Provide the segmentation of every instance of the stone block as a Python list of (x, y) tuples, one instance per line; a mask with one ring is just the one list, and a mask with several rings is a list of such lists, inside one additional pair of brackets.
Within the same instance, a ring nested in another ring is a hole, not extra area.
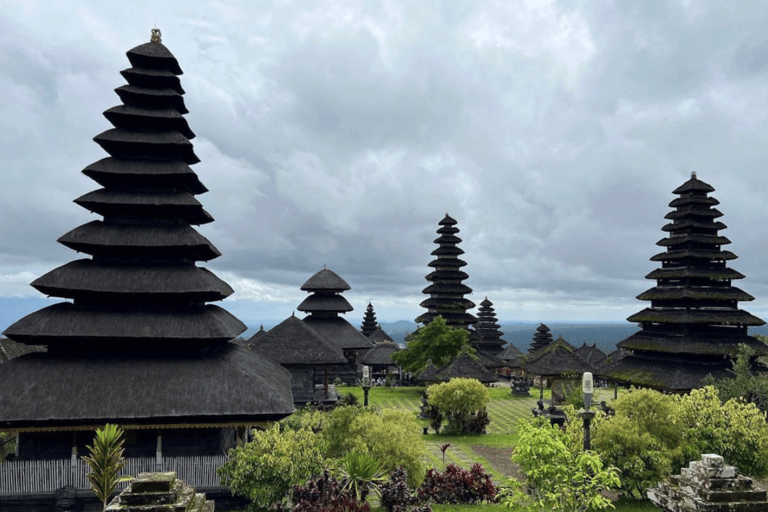
[(132, 492), (138, 493), (151, 492), (171, 492), (173, 484), (176, 479), (176, 472), (161, 472), (159, 473), (141, 473), (131, 483)]

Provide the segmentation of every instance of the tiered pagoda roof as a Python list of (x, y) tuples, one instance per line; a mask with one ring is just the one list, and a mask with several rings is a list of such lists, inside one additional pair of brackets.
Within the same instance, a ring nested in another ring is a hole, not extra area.
[[(105, 420), (160, 423), (164, 420), (225, 423), (229, 421), (276, 419), (293, 412), (289, 376), (284, 370), (229, 342), (247, 327), (223, 308), (206, 303), (224, 299), (234, 291), (214, 274), (195, 263), (219, 257), (220, 252), (191, 226), (213, 221), (194, 196), (207, 191), (189, 165), (199, 162), (190, 141), (194, 136), (183, 116), (186, 112), (179, 76), (182, 72), (174, 56), (160, 41), (143, 44), (126, 52), (132, 67), (121, 72), (128, 84), (115, 89), (123, 103), (103, 113), (114, 127), (93, 138), (110, 156), (86, 167), (83, 172), (103, 187), (78, 198), (75, 203), (103, 217), (64, 234), (58, 242), (89, 257), (72, 261), (36, 279), (31, 285), (46, 295), (66, 299), (18, 320), (4, 332), (7, 337), (23, 344), (47, 346), (48, 352), (19, 357), (4, 364), (0, 384), (0, 406), (5, 427), (50, 421), (59, 425), (88, 422), (103, 424)], [(177, 385), (188, 388), (168, 397), (164, 391)], [(239, 392), (254, 394), (240, 403)], [(234, 395), (223, 390), (239, 390)]]
[(505, 342), (501, 337), (504, 333), (499, 330), (500, 326), (497, 322), (496, 315), (491, 301), (486, 297), (480, 304), (478, 315), (478, 321), (475, 327), (478, 339), (474, 344), (478, 349), (497, 356), (503, 349)]
[(533, 337), (533, 342), (530, 346), (529, 353), (533, 353), (546, 346), (553, 342), (553, 337), (549, 329), (546, 325), (542, 323), (536, 330), (536, 332)]
[(345, 351), (355, 351), (371, 349), (373, 345), (364, 335), (346, 320), (340, 317), (338, 313), (345, 313), (354, 309), (340, 293), (351, 288), (347, 282), (334, 272), (324, 267), (302, 285), (301, 290), (312, 293), (296, 308), (300, 311), (308, 313), (303, 321)]
[(709, 374), (719, 377), (726, 376), (740, 344), (748, 344), (760, 355), (768, 353), (766, 346), (748, 334), (748, 327), (766, 324), (763, 320), (738, 308), (738, 302), (754, 300), (752, 296), (732, 285), (732, 281), (744, 278), (742, 274), (728, 267), (726, 263), (737, 258), (735, 254), (720, 247), (731, 242), (717, 232), (727, 227), (718, 220), (723, 214), (714, 207), (720, 202), (708, 194), (715, 189), (695, 176), (695, 172), (688, 181), (672, 192), (680, 196), (668, 205), (675, 209), (665, 216), (670, 222), (661, 229), (670, 235), (656, 243), (666, 250), (652, 257), (651, 261), (661, 262), (661, 267), (648, 274), (645, 278), (656, 280), (657, 285), (636, 297), (651, 303), (649, 307), (629, 317), (628, 321), (640, 324), (641, 331), (616, 344), (620, 348), (630, 351), (631, 355), (603, 369), (606, 376), (620, 381), (667, 390), (683, 392), (701, 386), (703, 378)]
[(366, 337), (370, 337), (370, 335), (376, 331), (377, 327), (376, 316), (373, 307), (371, 303), (369, 303), (366, 309), (363, 322), (361, 327), (361, 331)]
[(473, 290), (461, 282), (470, 276), (460, 269), (467, 264), (457, 256), (465, 252), (456, 245), (462, 241), (456, 234), (460, 231), (456, 226), (457, 222), (447, 214), (439, 223), (440, 227), (437, 232), (440, 236), (433, 241), (440, 246), (430, 253), (437, 258), (428, 264), (435, 269), (425, 277), (431, 284), (422, 291), (431, 297), (423, 301), (419, 304), (428, 311), (415, 320), (426, 325), (437, 316), (442, 316), (449, 326), (456, 328), (465, 328), (478, 322), (474, 315), (466, 313), (476, 305), (464, 297)]

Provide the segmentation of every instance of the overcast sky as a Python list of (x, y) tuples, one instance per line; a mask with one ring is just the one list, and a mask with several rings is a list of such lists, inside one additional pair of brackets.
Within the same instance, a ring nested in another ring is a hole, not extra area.
[(736, 285), (757, 298), (741, 307), (768, 320), (768, 171), (768, 4), (755, 1), (429, 1), (130, 1), (0, 1), (0, 297), (41, 297), (28, 282), (79, 256), (54, 240), (95, 217), (71, 201), (99, 186), (80, 173), (85, 166), (107, 155), (91, 138), (111, 127), (101, 112), (121, 103), (113, 90), (125, 82), (118, 72), (130, 66), (124, 52), (147, 41), (155, 24), (185, 73), (181, 77), (199, 164), (193, 167), (211, 192), (197, 197), (217, 221), (199, 228), (224, 255), (205, 265), (237, 290), (223, 305), (247, 323), (286, 318), (306, 295), (298, 287), (325, 264), (353, 286), (345, 295), (356, 309), (345, 318), (358, 325), (369, 300), (382, 320), (412, 319), (419, 315), (438, 223), (447, 212), (458, 221), (472, 301), (492, 300), (500, 318), (509, 321), (621, 321), (647, 305), (634, 297), (655, 284), (643, 277), (659, 265), (652, 261), (674, 190), (694, 172), (716, 189), (731, 250), (740, 257), (729, 265), (747, 276)]

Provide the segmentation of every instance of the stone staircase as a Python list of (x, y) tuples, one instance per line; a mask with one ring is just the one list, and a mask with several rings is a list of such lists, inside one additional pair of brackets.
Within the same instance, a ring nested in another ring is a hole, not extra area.
[(177, 479), (175, 472), (162, 472), (158, 473), (140, 473), (121, 494), (116, 497), (107, 508), (108, 512), (214, 512), (214, 502), (206, 499), (205, 494), (196, 493), (194, 488)]
[(747, 512), (768, 511), (768, 497), (765, 490), (754, 488), (752, 479), (739, 474), (737, 468), (724, 463), (723, 457), (712, 454), (704, 454), (701, 461), (691, 461), (688, 468), (682, 468), (680, 475), (671, 476), (668, 481), (659, 483), (657, 487), (648, 489), (647, 494), (653, 504), (667, 511), (680, 512)]

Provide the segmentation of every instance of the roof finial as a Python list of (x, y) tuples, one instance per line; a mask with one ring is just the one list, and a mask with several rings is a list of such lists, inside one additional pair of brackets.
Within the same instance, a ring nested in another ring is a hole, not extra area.
[(161, 30), (155, 27), (151, 29), (151, 35), (150, 42), (155, 43), (161, 43)]
[(696, 171), (692, 171), (691, 174), (692, 179), (696, 179)]

